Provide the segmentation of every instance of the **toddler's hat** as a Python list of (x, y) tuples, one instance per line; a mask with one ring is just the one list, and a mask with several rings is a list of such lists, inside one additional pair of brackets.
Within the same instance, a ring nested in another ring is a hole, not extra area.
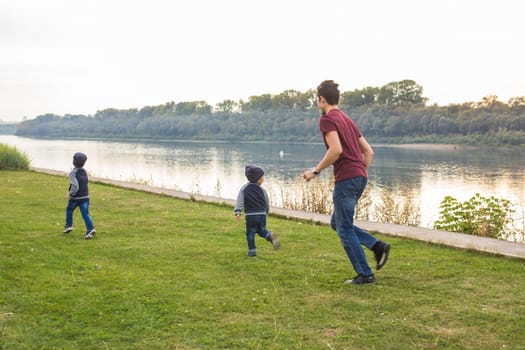
[(87, 157), (84, 153), (78, 152), (74, 154), (73, 159), (73, 165), (78, 168), (79, 168), (83, 167), (87, 159)]
[(248, 165), (245, 168), (245, 174), (250, 183), (256, 183), (265, 173), (264, 169), (258, 166), (254, 166)]

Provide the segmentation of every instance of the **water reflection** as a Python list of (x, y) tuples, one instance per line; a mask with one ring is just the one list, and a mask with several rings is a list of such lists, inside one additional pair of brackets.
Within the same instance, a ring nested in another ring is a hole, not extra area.
[[(124, 142), (73, 140), (47, 140), (23, 138), (11, 135), (0, 135), (0, 142), (15, 146), (29, 156), (32, 166), (65, 171), (70, 171), (73, 152), (81, 151), (89, 155), (86, 167), (92, 176), (145, 183), (154, 186), (234, 199), (241, 185), (246, 182), (243, 169), (246, 164), (258, 164), (267, 170), (267, 179), (265, 186), (270, 194), (274, 205), (282, 204), (281, 193), (289, 193), (302, 184), (301, 173), (316, 164), (325, 152), (323, 144), (184, 142), (170, 141)], [(421, 209), (421, 224), (428, 228), (437, 219), (441, 200), (449, 194), (462, 201), (467, 200), (479, 192), (484, 197), (493, 196), (507, 199), (519, 206), (517, 215), (522, 217), (525, 206), (525, 152), (452, 149), (448, 150), (408, 149), (375, 145), (375, 160), (370, 172), (370, 180), (374, 185), (397, 194), (405, 185), (415, 197)], [(328, 180), (330, 171), (325, 171), (320, 178)]]

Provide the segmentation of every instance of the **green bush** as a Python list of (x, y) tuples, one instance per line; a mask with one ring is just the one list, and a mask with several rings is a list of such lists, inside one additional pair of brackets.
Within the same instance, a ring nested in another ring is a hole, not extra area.
[(26, 155), (20, 152), (14, 147), (8, 146), (9, 145), (0, 144), (0, 170), (5, 170), (9, 169), (14, 170), (28, 170), (30, 162)]
[(488, 198), (483, 197), (478, 193), (466, 202), (461, 202), (450, 196), (445, 197), (440, 204), (440, 217), (434, 224), (434, 228), (444, 230), (494, 238), (500, 238), (505, 236), (507, 228), (512, 222), (512, 215), (513, 211), (510, 207), (510, 201), (503, 199), (499, 199), (492, 196)]

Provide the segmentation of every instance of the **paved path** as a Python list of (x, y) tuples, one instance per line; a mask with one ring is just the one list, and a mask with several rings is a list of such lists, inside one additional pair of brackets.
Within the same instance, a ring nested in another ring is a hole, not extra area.
[[(423, 228), (393, 224), (372, 222), (368, 221), (356, 221), (356, 225), (366, 230), (378, 232), (383, 234), (402, 237), (465, 249), (470, 249), (500, 255), (525, 259), (525, 244), (512, 242), (490, 238), (445, 231), (434, 230)], [(102, 178), (90, 177), (90, 180), (97, 182), (140, 191), (165, 195), (183, 199), (193, 200), (212, 203), (222, 203), (234, 206), (236, 202), (233, 200), (201, 195), (167, 189), (148, 186), (146, 185)], [(292, 210), (281, 208), (272, 208), (271, 213), (287, 218), (292, 218), (308, 220), (325, 224), (330, 224), (330, 216), (321, 214)], [(37, 168), (33, 168), (34, 171), (54, 175), (63, 176), (67, 176), (66, 172)]]

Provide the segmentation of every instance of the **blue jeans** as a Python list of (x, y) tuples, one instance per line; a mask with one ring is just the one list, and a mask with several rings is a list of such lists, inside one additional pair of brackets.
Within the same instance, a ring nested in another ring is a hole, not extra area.
[(90, 204), (89, 197), (85, 199), (80, 199), (78, 200), (74, 199), (70, 199), (67, 206), (66, 211), (66, 227), (72, 227), (73, 223), (73, 213), (74, 211), (78, 206), (84, 220), (87, 232), (88, 232), (94, 228), (93, 222), (89, 213), (89, 202)]
[(374, 275), (368, 263), (361, 243), (370, 249), (377, 242), (376, 238), (353, 224), (354, 220), (355, 207), (367, 184), (367, 178), (361, 176), (336, 182), (333, 193), (334, 208), (334, 212), (331, 218), (331, 226), (337, 233), (344, 249), (355, 271), (359, 274), (366, 277)]
[(249, 252), (256, 252), (255, 237), (257, 233), (261, 237), (266, 239), (267, 241), (271, 241), (271, 232), (266, 229), (266, 215), (246, 215), (246, 235), (248, 246)]

